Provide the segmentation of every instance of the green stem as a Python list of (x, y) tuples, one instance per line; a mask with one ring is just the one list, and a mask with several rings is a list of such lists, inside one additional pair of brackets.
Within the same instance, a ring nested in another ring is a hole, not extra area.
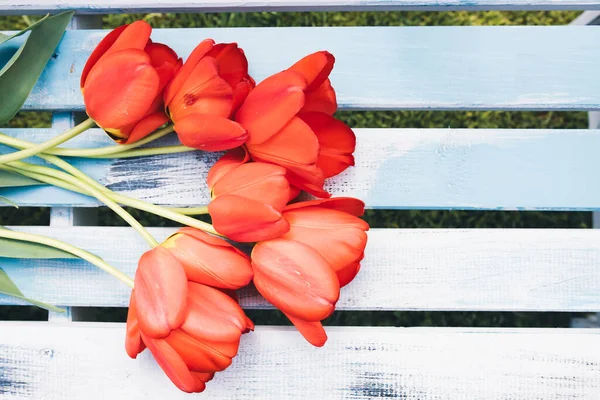
[(167, 208), (171, 211), (179, 213), (185, 215), (202, 215), (209, 214), (208, 210), (208, 206), (203, 206), (201, 207), (184, 207), (176, 208), (178, 207), (173, 207)]
[[(138, 232), (148, 243), (152, 248), (159, 244), (142, 225), (130, 214), (105, 193), (87, 182), (69, 174), (46, 167), (34, 165), (18, 161), (9, 164), (26, 171), (38, 172), (42, 174), (51, 174), (51, 176), (55, 176), (64, 181), (80, 188), (88, 192), (114, 211), (118, 215), (122, 218)], [(48, 157), (53, 157), (68, 165), (70, 165), (54, 156), (45, 156)]]
[(83, 132), (96, 124), (89, 117), (87, 120), (57, 136), (52, 139), (45, 142), (23, 150), (7, 154), (0, 156), (0, 164), (4, 164), (33, 156), (55, 146), (67, 141)]
[[(131, 152), (135, 154), (139, 151), (146, 150), (153, 150), (153, 152), (143, 153), (139, 155), (145, 155), (164, 154), (196, 150), (183, 146), (170, 146), (158, 147), (133, 151), (132, 150), (158, 139), (172, 132), (174, 126), (170, 125), (134, 143), (129, 144), (108, 146), (100, 148), (83, 149), (71, 148), (63, 148), (57, 147), (48, 149), (43, 152), (46, 154), (51, 154), (61, 156), (99, 158), (110, 158), (133, 157), (138, 155), (127, 155)], [(27, 149), (37, 145), (31, 142), (19, 139), (0, 133), (0, 143), (16, 148)]]
[(81, 258), (87, 261), (120, 280), (132, 288), (134, 287), (134, 281), (122, 272), (107, 263), (101, 258), (91, 253), (61, 241), (51, 238), (35, 234), (11, 231), (5, 228), (0, 228), (0, 237), (16, 240), (37, 243), (65, 251)]
[[(115, 202), (157, 215), (184, 225), (196, 228), (215, 235), (222, 236), (214, 228), (211, 224), (192, 218), (177, 211), (178, 210), (184, 210), (186, 208), (173, 210), (155, 205), (151, 203), (121, 195), (111, 191), (85, 174), (81, 171), (67, 162), (55, 156), (38, 154), (38, 156), (47, 161), (68, 172), (68, 174), (46, 167), (34, 166), (35, 169), (29, 168), (27, 163), (25, 168), (18, 168), (28, 172), (36, 172), (44, 176), (48, 176), (52, 181), (38, 177), (26, 175), (35, 179), (58, 186), (54, 180), (58, 177), (61, 180), (71, 184), (70, 180), (75, 177), (104, 194)], [(194, 214), (208, 213), (207, 207), (201, 207), (189, 210), (202, 211)], [(90, 192), (84, 189), (83, 191), (75, 190), (75, 191), (83, 194), (90, 195)], [(63, 187), (69, 190), (73, 190), (71, 188)]]
[(128, 158), (146, 156), (159, 155), (179, 153), (183, 153), (187, 152), (196, 151), (197, 149), (192, 148), (181, 145), (173, 145), (171, 146), (165, 146), (131, 150), (126, 152), (99, 155), (87, 156), (89, 158)]

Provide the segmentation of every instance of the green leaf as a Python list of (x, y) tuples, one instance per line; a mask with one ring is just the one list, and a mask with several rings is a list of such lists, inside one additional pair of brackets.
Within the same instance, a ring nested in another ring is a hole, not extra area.
[(65, 251), (37, 243), (4, 238), (0, 238), (0, 257), (11, 258), (45, 259), (74, 258), (78, 258), (78, 257)]
[[(0, 119), (0, 125), (8, 122), (21, 108), (52, 55), (74, 13), (70, 11), (39, 20), (28, 28), (30, 32), (24, 43), (0, 71)], [(12, 37), (24, 34), (20, 32)], [(1, 41), (3, 42), (12, 38), (10, 37)]]
[(5, 187), (29, 186), (36, 185), (40, 185), (44, 184), (44, 183), (28, 177), (19, 174), (4, 170), (0, 170), (0, 188)]
[(4, 270), (0, 268), (0, 294), (4, 294), (20, 299), (37, 306), (46, 309), (50, 311), (59, 312), (64, 312), (65, 310), (59, 308), (52, 305), (41, 302), (25, 297), (15, 284), (8, 276)]
[(38, 25), (45, 20), (49, 18), (49, 14), (32, 24), (26, 28), (12, 35), (11, 36), (0, 33), (0, 44), (1, 44), (6, 41), (16, 37), (20, 36), (36, 27)]
[(7, 198), (3, 196), (0, 196), (0, 202), (13, 206), (15, 208), (19, 208), (18, 204)]

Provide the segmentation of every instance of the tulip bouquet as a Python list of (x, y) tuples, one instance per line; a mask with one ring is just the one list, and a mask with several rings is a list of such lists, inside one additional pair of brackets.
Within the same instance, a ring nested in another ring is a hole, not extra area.
[[(81, 88), (89, 120), (43, 144), (33, 144), (1, 134), (0, 142), (21, 150), (0, 156), (0, 170), (94, 197), (123, 217), (148, 243), (151, 249), (142, 255), (133, 280), (94, 255), (54, 239), (0, 229), (0, 238), (38, 243), (86, 259), (132, 287), (125, 339), (126, 354), (134, 358), (147, 347), (172, 382), (184, 392), (202, 392), (215, 373), (227, 368), (238, 351), (241, 336), (255, 328), (240, 306), (235, 291), (252, 283), (263, 297), (284, 313), (310, 344), (322, 347), (328, 338), (321, 322), (333, 312), (342, 287), (351, 282), (359, 271), (367, 240), (368, 224), (359, 218), (364, 212), (364, 202), (351, 198), (333, 198), (324, 188), (324, 181), (354, 164), (355, 135), (351, 129), (332, 115), (337, 111), (336, 95), (329, 79), (335, 56), (325, 51), (315, 52), (257, 84), (248, 73), (248, 60), (237, 44), (203, 40), (184, 62), (169, 46), (151, 41), (151, 27), (145, 22), (139, 21), (114, 29), (94, 49), (81, 74)], [(64, 157), (137, 157), (199, 150), (212, 152), (226, 151), (210, 170), (206, 178), (213, 200), (206, 206), (177, 209), (159, 206), (113, 192), (72, 166)], [(125, 205), (153, 213), (186, 225), (160, 244), (121, 206)], [(65, 149), (57, 146), (97, 124), (118, 144), (96, 149)], [(139, 148), (174, 131), (182, 145)], [(18, 160), (35, 155), (52, 165), (35, 165)], [(253, 243), (250, 255), (238, 249), (237, 243)], [(192, 217), (199, 214), (210, 214), (212, 225)]]

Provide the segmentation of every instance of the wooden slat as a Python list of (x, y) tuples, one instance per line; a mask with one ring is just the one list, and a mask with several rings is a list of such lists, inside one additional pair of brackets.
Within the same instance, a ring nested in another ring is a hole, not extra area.
[[(243, 337), (239, 354), (230, 368), (216, 376), (203, 395), (211, 399), (251, 398), (276, 400), (285, 399), (330, 398), (335, 399), (400, 398), (426, 400), (502, 399), (543, 400), (600, 398), (600, 330), (528, 329), (414, 328), (328, 328), (329, 342), (322, 348), (312, 348), (298, 334), (285, 327), (258, 327), (256, 331)], [(124, 351), (124, 324), (76, 324), (60, 326), (43, 323), (4, 323), (0, 325), (0, 369), (3, 373), (0, 390), (3, 399), (88, 400), (113, 399), (187, 399), (191, 396), (177, 391), (160, 370), (147, 351), (135, 360), (128, 359)]]
[[(600, 209), (600, 188), (595, 183), (600, 164), (596, 151), (600, 146), (600, 130), (511, 130), (483, 129), (479, 130), (447, 129), (357, 129), (356, 166), (329, 181), (327, 186), (335, 196), (353, 196), (364, 200), (370, 208), (474, 209), (563, 210), (587, 210)], [(118, 160), (76, 161), (76, 165), (116, 191), (152, 202), (184, 206), (206, 204), (210, 199), (205, 181), (206, 173), (219, 155), (196, 152), (186, 154)], [(89, 198), (48, 187), (43, 188), (1, 189), (0, 194), (23, 205), (40, 206), (92, 206), (96, 204)], [(88, 147), (111, 145), (110, 141), (102, 131), (87, 132), (70, 145)], [(55, 135), (55, 130), (2, 130), (27, 140), (40, 142)]]
[(187, 0), (136, 1), (134, 5), (131, 1), (119, 0), (98, 0), (91, 3), (87, 0), (13, 0), (9, 3), (0, 3), (0, 13), (12, 15), (31, 14), (37, 14), (68, 9), (75, 9), (79, 13), (119, 13), (160, 12), (207, 12), (280, 11), (364, 11), (368, 10), (423, 11), (478, 10), (579, 10), (600, 9), (600, 3), (596, 0), (478, 0), (474, 1), (454, 0), (331, 0), (324, 1), (314, 0), (271, 0), (267, 2), (258, 0), (216, 0), (204, 1), (200, 3)]
[[(337, 310), (408, 310), (541, 311), (600, 311), (600, 230), (542, 230), (494, 229), (484, 230), (432, 229), (375, 229), (369, 232), (369, 242), (361, 271), (356, 280), (343, 289)], [(1, 265), (25, 294), (42, 301), (69, 306), (128, 306), (129, 289), (117, 280), (84, 262), (73, 260), (25, 260), (3, 259)], [(15, 229), (52, 236), (92, 251), (132, 277), (140, 256), (148, 247), (130, 228), (108, 227), (75, 227), (71, 228), (19, 227)], [(252, 290), (241, 292), (241, 304), (246, 308), (270, 308), (269, 304)], [(160, 240), (166, 238), (174, 229), (161, 228), (150, 230)], [(13, 304), (12, 298), (0, 295), (0, 304)]]
[[(250, 61), (251, 73), (258, 81), (289, 66), (303, 55), (326, 48), (338, 58), (331, 80), (337, 90), (340, 107), (344, 109), (426, 109), (455, 110), (478, 109), (533, 110), (600, 110), (600, 84), (597, 79), (597, 67), (600, 63), (600, 30), (585, 26), (539, 27), (388, 27), (183, 29), (155, 30), (153, 40), (170, 44), (181, 56), (186, 56), (200, 40), (209, 37), (226, 42), (237, 41), (244, 49)], [(107, 31), (68, 31), (57, 51), (26, 104), (24, 109), (81, 110), (83, 106), (79, 86), (80, 73), (89, 54)]]

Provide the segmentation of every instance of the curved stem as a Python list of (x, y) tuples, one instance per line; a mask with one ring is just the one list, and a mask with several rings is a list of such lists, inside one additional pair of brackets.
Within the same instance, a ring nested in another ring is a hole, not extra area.
[(35, 155), (69, 140), (74, 137), (80, 134), (94, 125), (94, 121), (89, 117), (87, 120), (55, 137), (45, 142), (23, 150), (7, 154), (0, 156), (0, 164), (4, 164), (15, 161)]
[(182, 207), (173, 207), (167, 208), (171, 211), (179, 213), (185, 215), (202, 215), (209, 214), (208, 210), (208, 206), (203, 206), (201, 207), (188, 207), (190, 208)]
[(167, 146), (155, 147), (140, 149), (136, 149), (124, 152), (98, 155), (88, 156), (86, 157), (91, 158), (128, 158), (146, 156), (159, 155), (179, 153), (183, 153), (192, 151), (196, 151), (197, 149), (192, 148), (181, 145), (173, 145), (171, 146)]
[[(30, 164), (20, 163), (25, 164), (25, 168), (18, 168), (18, 172), (30, 177), (50, 184), (72, 190), (72, 188), (62, 186), (56, 183), (57, 176), (61, 180), (70, 183), (69, 179), (77, 178), (100, 191), (115, 202), (157, 215), (184, 225), (196, 228), (215, 235), (223, 236), (216, 231), (212, 225), (180, 213), (176, 210), (185, 210), (185, 208), (173, 210), (159, 206), (140, 200), (121, 195), (111, 191), (78, 169), (67, 162), (55, 156), (53, 155), (38, 155), (45, 160), (68, 172), (69, 175), (51, 168), (38, 166), (29, 167)], [(28, 172), (35, 172), (43, 176), (28, 176), (23, 171)], [(90, 191), (73, 190), (83, 194), (90, 195)], [(207, 214), (207, 207), (200, 207), (195, 209), (197, 211), (204, 209)], [(43, 179), (44, 175), (51, 179)], [(62, 179), (65, 174), (68, 178)]]
[[(50, 154), (62, 156), (81, 157), (89, 157), (108, 158), (111, 156), (115, 158), (123, 157), (125, 153), (158, 139), (174, 131), (171, 125), (157, 131), (143, 139), (131, 144), (115, 145), (98, 148), (85, 149), (69, 148), (61, 148), (57, 147), (48, 149), (43, 152), (46, 154)], [(13, 147), (27, 149), (38, 145), (31, 142), (16, 138), (0, 133), (0, 143)], [(169, 148), (174, 146), (168, 146), (167, 152), (176, 152)], [(164, 154), (158, 152), (155, 154)], [(155, 148), (160, 149), (161, 147)]]
[(5, 228), (0, 228), (0, 237), (16, 240), (43, 244), (47, 246), (62, 250), (77, 256), (89, 262), (118, 279), (132, 288), (134, 287), (134, 281), (122, 272), (107, 263), (101, 258), (91, 253), (61, 241), (44, 236), (29, 233), (17, 232), (9, 230)]
[(132, 216), (104, 192), (96, 188), (95, 186), (66, 173), (48, 167), (38, 166), (18, 161), (9, 164), (24, 170), (38, 172), (42, 174), (51, 174), (51, 176), (56, 176), (63, 180), (88, 192), (114, 211), (118, 215), (122, 218), (138, 232), (147, 242), (152, 248), (159, 244), (142, 225)]

